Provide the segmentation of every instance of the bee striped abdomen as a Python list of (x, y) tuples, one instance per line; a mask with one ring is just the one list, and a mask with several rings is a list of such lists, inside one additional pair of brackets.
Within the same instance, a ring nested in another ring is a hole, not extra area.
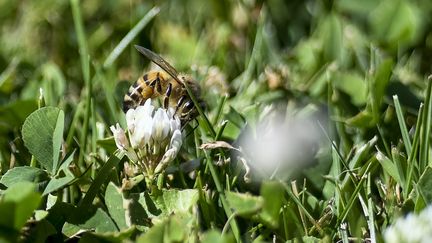
[(156, 97), (162, 92), (162, 88), (161, 83), (165, 80), (159, 71), (150, 71), (141, 77), (133, 84), (130, 87), (127, 94), (124, 96), (123, 107), (123, 111), (127, 113), (127, 110), (136, 108), (136, 107), (144, 104), (147, 99)]

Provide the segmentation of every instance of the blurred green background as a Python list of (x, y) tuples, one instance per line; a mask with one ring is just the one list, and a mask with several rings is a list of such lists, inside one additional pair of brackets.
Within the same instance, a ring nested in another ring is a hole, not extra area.
[[(58, 107), (65, 111), (65, 153), (80, 148), (80, 161), (89, 166), (94, 160), (92, 153), (107, 145), (95, 142), (111, 135), (107, 129), (122, 118), (121, 103), (128, 86), (149, 69), (149, 61), (139, 55), (132, 45), (137, 44), (159, 53), (181, 72), (191, 73), (200, 83), (207, 106), (206, 112), (216, 129), (224, 130), (220, 138), (235, 144), (246, 124), (252, 126), (267, 114), (266, 108), (289, 114), (311, 104), (324, 111), (330, 118), (331, 135), (341, 156), (359, 163), (352, 166), (368, 172), (366, 160), (376, 162), (376, 148), (390, 158), (394, 153), (403, 158), (400, 128), (395, 112), (392, 96), (397, 94), (405, 112), (407, 127), (415, 127), (419, 105), (424, 98), (427, 77), (431, 74), (432, 40), (432, 0), (308, 0), (230, 1), (226, 0), (122, 1), (109, 0), (79, 1), (82, 18), (84, 36), (78, 36), (77, 24), (70, 1), (62, 0), (18, 1), (0, 0), (0, 161), (2, 174), (12, 167), (29, 164), (31, 157), (21, 140), (21, 127), (26, 117), (37, 108), (37, 100), (42, 87), (46, 105)], [(305, 172), (310, 182), (308, 196), (314, 200), (310, 208), (317, 220), (337, 189), (333, 183), (331, 193), (321, 190), (326, 182), (322, 175), (328, 175), (330, 159), (326, 158), (328, 163), (317, 172)], [(202, 137), (189, 137), (183, 147), (184, 160), (194, 159), (198, 145), (214, 138), (201, 129)], [(378, 196), (376, 205), (382, 205), (392, 215), (396, 199), (383, 193)], [(382, 171), (377, 166), (371, 173), (374, 178), (382, 178), (389, 188), (395, 184), (384, 167)], [(357, 213), (347, 220), (358, 233), (368, 219), (358, 220), (361, 207), (357, 203)], [(237, 185), (237, 174), (227, 175), (227, 181), (233, 177), (233, 190), (247, 191), (248, 185)], [(375, 227), (381, 231), (392, 219), (380, 214)], [(127, 42), (124, 50), (118, 45), (134, 28), (138, 34)], [(345, 203), (349, 201), (354, 189), (352, 185), (343, 189)], [(296, 233), (286, 232), (285, 241), (303, 233), (299, 222)], [(414, 172), (413, 180), (417, 182), (423, 172), (424, 166)], [(88, 53), (90, 72), (86, 81), (86, 65), (84, 53)], [(356, 149), (356, 145), (368, 143), (369, 149), (365, 152)], [(426, 134), (422, 151), (429, 151)], [(379, 192), (381, 183), (367, 187)], [(97, 134), (96, 124), (102, 125), (102, 135)], [(330, 225), (335, 237), (337, 225)], [(388, 149), (394, 145), (400, 150), (395, 152)], [(221, 125), (221, 120), (228, 120), (228, 126)], [(405, 208), (414, 209), (410, 201)], [(412, 191), (404, 191), (406, 197)], [(426, 206), (419, 203), (417, 209)]]

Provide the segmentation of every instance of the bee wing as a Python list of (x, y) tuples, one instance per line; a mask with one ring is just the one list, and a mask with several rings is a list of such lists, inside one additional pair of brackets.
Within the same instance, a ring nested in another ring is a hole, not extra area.
[(135, 45), (135, 48), (142, 54), (160, 67), (165, 71), (181, 85), (183, 85), (183, 83), (178, 77), (178, 73), (174, 67), (173, 67), (159, 55), (155, 53), (150, 50), (138, 45)]

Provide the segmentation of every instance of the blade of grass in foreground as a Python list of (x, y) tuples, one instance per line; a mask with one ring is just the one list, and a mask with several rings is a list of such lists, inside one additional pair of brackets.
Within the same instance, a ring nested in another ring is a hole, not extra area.
[(96, 177), (89, 188), (83, 199), (79, 202), (79, 207), (83, 207), (85, 208), (90, 206), (97, 194), (102, 185), (106, 180), (112, 172), (112, 169), (120, 162), (123, 157), (125, 153), (122, 151), (117, 154), (113, 154), (108, 160), (102, 167), (98, 173)]
[(84, 154), (86, 150), (87, 144), (87, 138), (89, 125), (91, 106), (91, 101), (92, 85), (90, 77), (90, 59), (88, 51), (85, 33), (83, 25), (83, 21), (80, 9), (79, 0), (69, 0), (72, 8), (72, 12), (76, 34), (77, 34), (78, 44), (82, 69), (85, 85), (86, 90), (85, 111), (83, 124), (83, 128), (81, 133), (80, 146), (80, 150), (78, 164), (79, 168), (84, 168), (83, 162), (84, 160)]
[(406, 188), (403, 193), (405, 199), (406, 198), (407, 198), (410, 192), (412, 185), (411, 181), (413, 178), (414, 169), (416, 168), (417, 162), (416, 158), (419, 147), (420, 136), (420, 130), (422, 120), (421, 118), (423, 114), (423, 104), (420, 104), (419, 110), (418, 113), (418, 118), (416, 124), (415, 134), (414, 134), (412, 150), (408, 157), (407, 164)]
[(367, 202), (368, 208), (368, 214), (366, 218), (368, 225), (371, 242), (371, 243), (375, 243), (376, 241), (375, 221), (374, 208), (374, 203), (372, 199), (371, 179), (371, 175), (372, 174), (368, 173), (367, 178), (368, 179), (367, 183), (366, 194), (369, 195), (368, 198)]
[(105, 69), (106, 68), (110, 67), (118, 57), (124, 50), (132, 41), (156, 15), (160, 12), (160, 8), (158, 7), (153, 7), (153, 8), (149, 10), (147, 14), (134, 26), (120, 42), (113, 50), (105, 60), (103, 65)]
[(421, 135), (422, 140), (420, 144), (420, 161), (419, 159), (420, 165), (419, 170), (422, 171), (428, 166), (429, 160), (429, 138), (430, 134), (431, 118), (431, 99), (432, 79), (432, 75), (428, 77), (428, 85), (427, 87), (425, 100), (424, 111), (422, 119), (422, 137)]
[(393, 99), (396, 111), (397, 117), (401, 132), (404, 144), (407, 154), (410, 154), (411, 152), (411, 147), (412, 149), (410, 138), (409, 140), (409, 135), (405, 122), (403, 115), (403, 112), (399, 102), (398, 97), (399, 96), (395, 95), (394, 94)]
[[(210, 172), (214, 182), (216, 186), (217, 191), (218, 191), (221, 203), (228, 218), (232, 217), (233, 213), (230, 208), (225, 196), (224, 189), (222, 186), (215, 168), (208, 152), (204, 152), (206, 156), (207, 165), (209, 166)], [(229, 221), (231, 228), (235, 238), (237, 242), (241, 242), (240, 233), (237, 223), (234, 217), (230, 222)]]

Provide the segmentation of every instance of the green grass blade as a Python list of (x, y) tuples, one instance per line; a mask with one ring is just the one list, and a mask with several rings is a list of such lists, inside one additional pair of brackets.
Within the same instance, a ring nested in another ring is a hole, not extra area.
[[(214, 165), (210, 157), (208, 152), (205, 152), (206, 156), (207, 163), (206, 163), (208, 166), (213, 179), (217, 190), (218, 191), (221, 203), (228, 218), (231, 218), (233, 213), (230, 208), (225, 196), (224, 189), (220, 181)], [(240, 232), (236, 221), (234, 217), (230, 222), (230, 225), (237, 242), (241, 242), (240, 237)]]
[(422, 119), (422, 140), (420, 146), (420, 171), (423, 171), (430, 162), (429, 161), (429, 141), (431, 122), (431, 101), (432, 77), (428, 77), (428, 84), (426, 93), (424, 111)]
[(292, 199), (297, 207), (302, 210), (304, 214), (315, 227), (321, 234), (323, 232), (321, 227), (318, 225), (316, 221), (311, 214), (305, 207), (298, 197), (294, 195), (294, 194), (291, 189), (292, 188), (289, 188), (287, 184), (282, 181), (279, 182), (284, 186), (285, 190), (290, 198)]
[(70, 126), (66, 139), (66, 145), (67, 147), (71, 147), (75, 132), (78, 126), (79, 120), (79, 118), (82, 114), (84, 106), (83, 107), (84, 103), (82, 102), (81, 102), (77, 104)]
[(79, 168), (84, 168), (83, 162), (84, 160), (84, 154), (86, 150), (87, 144), (87, 138), (89, 125), (91, 106), (92, 85), (90, 78), (90, 59), (87, 46), (86, 37), (83, 25), (83, 21), (80, 8), (79, 0), (70, 0), (75, 29), (77, 35), (82, 71), (84, 79), (86, 92), (85, 112), (84, 116), (83, 127), (81, 132), (80, 145), (81, 149), (80, 150), (78, 164)]
[(105, 69), (106, 68), (110, 67), (124, 50), (133, 40), (144, 28), (160, 11), (160, 7), (153, 7), (153, 8), (149, 10), (145, 16), (135, 25), (112, 51), (105, 60), (103, 65)]
[(106, 162), (102, 167), (98, 173), (96, 177), (90, 186), (87, 192), (84, 197), (80, 202), (78, 206), (81, 207), (85, 208), (89, 207), (92, 203), (97, 194), (101, 188), (103, 184), (108, 178), (111, 173), (112, 173), (112, 169), (120, 162), (124, 155), (124, 152), (119, 152), (118, 155), (113, 154)]
[(394, 103), (397, 117), (399, 124), (402, 137), (407, 154), (410, 154), (411, 152), (412, 147), (407, 128), (404, 118), (402, 108), (399, 102), (398, 96), (394, 94), (393, 99)]
[[(418, 164), (416, 159), (418, 150), (419, 148), (419, 144), (421, 133), (421, 128), (420, 130), (422, 120), (421, 118), (423, 115), (423, 104), (420, 104), (417, 121), (416, 124), (416, 128), (413, 140), (413, 148), (408, 158), (407, 163), (406, 190), (404, 190), (403, 194), (405, 199), (406, 198), (410, 192), (412, 185), (411, 180), (412, 180), (414, 175), (413, 175), (416, 165)], [(417, 175), (417, 179), (419, 177), (418, 173)]]
[(72, 13), (74, 22), (75, 30), (77, 37), (79, 50), (82, 69), (84, 80), (86, 84), (89, 82), (90, 76), (90, 70), (88, 62), (89, 56), (88, 48), (87, 46), (86, 37), (83, 25), (83, 21), (80, 8), (79, 0), (70, 0), (71, 5), (72, 9)]
[(225, 107), (226, 101), (228, 97), (227, 95), (226, 95), (222, 97), (219, 102), (214, 118), (212, 122), (213, 126), (216, 126), (218, 121), (219, 121), (222, 115), (223, 109)]
[(375, 207), (374, 202), (372, 198), (371, 175), (369, 172), (367, 178), (368, 178), (366, 191), (366, 195), (368, 195), (368, 198), (367, 203), (368, 213), (366, 218), (368, 223), (369, 232), (371, 243), (373, 243), (377, 242), (376, 237), (375, 224), (374, 205)]

